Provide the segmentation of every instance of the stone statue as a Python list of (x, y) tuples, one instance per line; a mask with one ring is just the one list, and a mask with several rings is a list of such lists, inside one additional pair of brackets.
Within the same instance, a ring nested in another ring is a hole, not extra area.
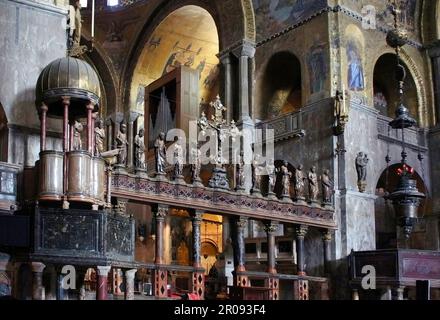
[(77, 151), (82, 150), (82, 147), (81, 134), (84, 128), (81, 122), (75, 121), (74, 128), (73, 143), (72, 150)]
[(156, 169), (156, 173), (159, 174), (165, 174), (166, 164), (166, 152), (165, 137), (165, 133), (161, 132), (156, 140), (154, 144), (155, 151)]
[(104, 143), (106, 136), (105, 130), (104, 127), (104, 121), (101, 119), (99, 119), (96, 124), (95, 131), (94, 129), (95, 139), (95, 155), (99, 156), (100, 155), (105, 151), (104, 147)]
[(135, 143), (135, 164), (136, 168), (142, 169), (146, 169), (145, 156), (144, 128), (141, 128), (135, 138), (134, 145)]
[(369, 161), (368, 156), (369, 155), (362, 153), (364, 152), (359, 152), (356, 158), (355, 165), (356, 163), (356, 169), (358, 177), (358, 186), (359, 190), (361, 193), (365, 192), (367, 185), (367, 166)]
[(174, 160), (174, 177), (177, 179), (181, 179), (183, 176), (184, 162), (184, 158), (183, 149), (181, 145), (179, 140), (175, 143), (174, 154), (173, 152)]
[(276, 175), (275, 165), (274, 164), (273, 159), (270, 159), (266, 164), (266, 169), (269, 179), (269, 184), (268, 188), (269, 194), (270, 195), (273, 197), (275, 193)]
[(260, 193), (261, 183), (261, 172), (260, 159), (260, 155), (256, 154), (252, 163), (252, 181), (253, 183), (252, 188), (252, 192), (257, 194)]
[(324, 204), (330, 204), (333, 191), (333, 183), (331, 179), (330, 178), (330, 172), (327, 168), (321, 176), (322, 191), (323, 201)]
[(118, 160), (118, 164), (124, 166), (128, 165), (127, 164), (127, 157), (128, 151), (127, 153), (128, 148), (127, 131), (127, 127), (125, 124), (121, 124), (120, 129), (116, 137), (116, 145), (119, 150)]
[(283, 164), (280, 169), (281, 174), (282, 178), (282, 198), (285, 200), (291, 200), (290, 193), (290, 185), (292, 174), (289, 170), (288, 167), (288, 162), (284, 160)]
[(237, 182), (236, 180), (237, 188), (236, 186), (237, 191), (241, 191), (245, 190), (245, 166), (244, 160), (243, 153), (240, 154), (239, 162), (236, 166), (237, 173), (236, 171)]
[(295, 191), (296, 199), (300, 201), (304, 201), (305, 199), (305, 186), (306, 178), (303, 171), (303, 165), (301, 164), (296, 168), (295, 172), (295, 176), (294, 180), (295, 186)]
[(223, 112), (226, 111), (226, 108), (222, 103), (218, 94), (216, 97), (216, 100), (210, 103), (210, 106), (214, 108), (215, 114), (213, 117), (213, 119), (215, 122), (222, 123), (224, 122), (223, 116)]
[(308, 173), (309, 191), (309, 197), (311, 202), (316, 202), (318, 199), (319, 190), (318, 183), (318, 178), (316, 172), (316, 168), (314, 165), (310, 170), (309, 175)]
[(79, 46), (81, 37), (82, 22), (81, 11), (81, 2), (78, 0), (76, 0), (73, 6), (71, 4), (69, 7), (69, 32), (70, 46), (75, 45), (75, 46)]
[(192, 179), (192, 183), (195, 184), (199, 183), (201, 181), (200, 177), (201, 165), (201, 152), (199, 149), (195, 148), (193, 149), (192, 150), (192, 159), (193, 163), (191, 165), (191, 171)]

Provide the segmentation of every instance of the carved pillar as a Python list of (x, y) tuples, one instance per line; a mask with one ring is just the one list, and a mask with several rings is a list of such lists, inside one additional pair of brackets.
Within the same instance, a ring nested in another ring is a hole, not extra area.
[(158, 205), (155, 213), (156, 221), (156, 235), (155, 258), (155, 263), (156, 265), (154, 283), (155, 296), (158, 298), (167, 298), (167, 279), (168, 273), (166, 269), (162, 266), (164, 263), (164, 233), (165, 219), (167, 216), (169, 211), (169, 207), (164, 205)]
[(121, 286), (122, 282), (121, 269), (117, 268), (113, 268), (115, 269), (112, 269), (112, 291), (114, 295), (121, 295), (122, 293)]
[(324, 271), (326, 275), (332, 274), (331, 273), (331, 251), (332, 231), (330, 230), (325, 230), (323, 233), (323, 237), (324, 259)]
[(107, 300), (108, 298), (108, 274), (111, 268), (111, 266), (98, 266), (97, 269), (97, 273), (98, 279), (97, 277), (96, 295), (96, 299), (99, 300)]
[(132, 269), (130, 270), (126, 270), (124, 274), (125, 280), (125, 296), (124, 294), (125, 300), (134, 300), (134, 283), (135, 275), (137, 271), (137, 269)]
[(94, 105), (91, 101), (87, 106), (87, 150), (91, 155), (93, 152), (93, 119), (92, 114), (95, 106)]
[(308, 230), (308, 226), (304, 225), (301, 225), (296, 228), (296, 240), (297, 262), (297, 271), (298, 275), (306, 275), (305, 268), (305, 259), (304, 244), (304, 240)]
[(246, 275), (240, 274), (246, 271), (245, 264), (245, 250), (244, 231), (247, 226), (248, 222), (248, 218), (244, 217), (238, 217), (235, 223), (236, 227), (236, 244), (234, 248), (236, 252), (234, 255), (237, 260), (235, 264), (235, 285), (239, 287), (246, 287), (250, 286), (249, 280)]
[(46, 149), (46, 142), (47, 122), (47, 115), (48, 107), (43, 103), (40, 108), (40, 120), (41, 124), (40, 133), (40, 151), (45, 151)]
[(43, 285), (43, 273), (44, 269), (46, 266), (42, 263), (36, 262), (32, 262), (31, 267), (32, 265), (33, 281), (32, 300), (45, 300), (45, 289)]
[(192, 276), (192, 289), (193, 293), (198, 295), (200, 299), (204, 299), (204, 291), (205, 287), (204, 278), (204, 270), (201, 264), (201, 229), (202, 217), (203, 211), (195, 211), (192, 216), (192, 222), (193, 244), (193, 264), (194, 270)]
[(270, 222), (266, 222), (265, 225), (264, 229), (267, 235), (267, 244), (268, 248), (267, 257), (267, 272), (270, 273), (275, 274), (277, 273), (276, 269), (275, 244), (275, 234), (279, 228), (279, 224), (277, 222), (271, 221)]
[(225, 105), (228, 109), (227, 110), (227, 121), (230, 122), (233, 117), (233, 88), (232, 83), (233, 85), (231, 58), (229, 51), (227, 53), (220, 57), (221, 62), (224, 68), (224, 99)]
[(249, 68), (250, 64), (250, 59), (254, 58), (255, 52), (255, 45), (252, 43), (247, 41), (243, 41), (242, 45), (233, 52), (239, 60), (239, 75), (238, 79), (239, 87), (239, 107), (240, 121), (245, 121), (250, 120), (250, 100), (249, 95), (251, 86), (249, 82), (249, 78), (250, 72)]

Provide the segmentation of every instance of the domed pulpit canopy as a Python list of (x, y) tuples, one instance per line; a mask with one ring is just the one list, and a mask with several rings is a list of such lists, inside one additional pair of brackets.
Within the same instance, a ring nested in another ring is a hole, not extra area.
[(63, 57), (52, 62), (41, 72), (36, 87), (36, 94), (37, 98), (36, 103), (39, 111), (42, 104), (44, 104), (48, 107), (47, 116), (58, 117), (62, 117), (64, 110), (62, 102), (65, 97), (70, 97), (69, 116), (75, 118), (79, 118), (87, 116), (87, 110), (85, 106), (91, 103), (95, 106), (93, 112), (97, 112), (99, 108), (100, 86), (99, 78), (95, 70), (86, 61), (71, 57)]

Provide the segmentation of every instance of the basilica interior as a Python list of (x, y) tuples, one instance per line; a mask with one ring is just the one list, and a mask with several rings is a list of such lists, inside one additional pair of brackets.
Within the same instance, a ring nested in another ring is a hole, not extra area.
[[(0, 299), (35, 300), (385, 300), (440, 299), (440, 1), (423, 0), (74, 0), (0, 0)], [(207, 152), (203, 142), (215, 146)]]

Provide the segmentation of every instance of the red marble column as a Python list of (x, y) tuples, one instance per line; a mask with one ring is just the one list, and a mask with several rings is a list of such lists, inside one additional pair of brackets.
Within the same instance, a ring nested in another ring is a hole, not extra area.
[(93, 152), (93, 120), (92, 113), (94, 109), (94, 105), (91, 101), (87, 106), (87, 150), (91, 155)]
[(111, 266), (98, 266), (97, 269), (97, 278), (96, 299), (99, 300), (107, 300), (108, 298), (108, 274), (111, 268)]
[(244, 217), (240, 217), (236, 220), (237, 236), (237, 242), (234, 248), (237, 251), (235, 255), (238, 260), (235, 267), (234, 285), (241, 287), (249, 287), (250, 285), (249, 279), (247, 275), (243, 274), (246, 270), (245, 265), (245, 248), (244, 233), (245, 229), (248, 224), (248, 219)]
[(45, 295), (43, 283), (43, 273), (44, 269), (46, 266), (42, 263), (36, 262), (32, 262), (31, 267), (32, 265), (33, 281), (32, 300), (45, 300)]
[(296, 230), (296, 240), (297, 262), (297, 274), (302, 276), (306, 275), (305, 264), (305, 257), (304, 240), (306, 235), (308, 231), (308, 227), (305, 225), (299, 225)]
[(267, 235), (267, 246), (268, 250), (267, 255), (267, 272), (272, 275), (266, 279), (266, 287), (270, 288), (269, 295), (269, 300), (279, 300), (279, 280), (277, 276), (275, 249), (276, 251), (275, 238), (275, 234), (278, 229), (279, 225), (278, 223), (271, 221), (265, 223), (264, 229)]
[(125, 277), (125, 300), (134, 300), (134, 281), (135, 275), (137, 271), (136, 269), (131, 269), (133, 270), (127, 270), (124, 275)]
[(40, 151), (45, 151), (46, 149), (46, 142), (47, 122), (47, 115), (48, 107), (43, 103), (40, 108), (40, 120), (41, 124), (40, 131)]

